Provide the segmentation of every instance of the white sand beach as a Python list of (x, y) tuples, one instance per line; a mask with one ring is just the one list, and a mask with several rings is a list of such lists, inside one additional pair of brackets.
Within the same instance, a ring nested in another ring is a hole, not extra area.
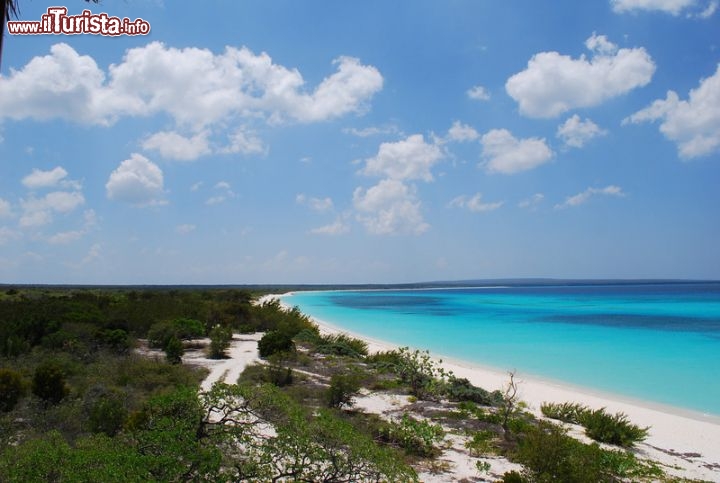
[[(712, 481), (720, 481), (720, 418), (698, 414), (676, 408), (638, 401), (632, 401), (618, 396), (598, 393), (591, 390), (539, 379), (517, 372), (514, 379), (519, 383), (519, 395), (533, 413), (541, 417), (540, 407), (543, 402), (577, 402), (593, 408), (606, 408), (609, 413), (624, 412), (634, 424), (651, 427), (648, 438), (636, 446), (636, 454), (662, 463), (666, 472), (679, 477)], [(484, 367), (445, 358), (442, 363), (443, 367), (458, 376), (466, 378), (476, 385), (488, 390), (501, 389), (508, 381), (508, 371)], [(365, 340), (368, 344), (370, 352), (393, 350), (398, 346), (343, 330), (324, 321), (312, 318), (324, 333), (345, 333)], [(261, 297), (260, 303), (276, 296)]]

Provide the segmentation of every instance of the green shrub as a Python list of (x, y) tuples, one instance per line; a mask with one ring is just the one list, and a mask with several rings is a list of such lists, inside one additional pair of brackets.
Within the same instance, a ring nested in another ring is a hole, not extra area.
[(365, 358), (365, 362), (381, 372), (395, 372), (401, 361), (401, 353), (395, 350), (390, 351), (384, 351), (369, 355)]
[(625, 414), (619, 413), (612, 415), (605, 412), (604, 408), (596, 410), (583, 411), (579, 418), (580, 423), (584, 428), (587, 436), (597, 441), (624, 447), (631, 447), (637, 442), (643, 441), (648, 435), (649, 427), (642, 428), (631, 423)]
[(623, 412), (612, 415), (607, 413), (604, 408), (592, 410), (582, 405), (574, 403), (545, 403), (541, 405), (541, 412), (547, 417), (569, 423), (582, 425), (585, 429), (586, 435), (596, 441), (626, 447), (631, 447), (636, 443), (642, 441), (648, 436), (649, 427), (642, 428), (631, 423)]
[(127, 417), (127, 411), (119, 394), (109, 393), (99, 397), (91, 406), (88, 414), (90, 428), (93, 433), (103, 433), (111, 437), (118, 433), (123, 426)]
[(106, 329), (98, 331), (96, 338), (104, 345), (118, 353), (125, 353), (131, 348), (131, 342), (127, 332), (122, 329)]
[(451, 401), (468, 401), (487, 406), (499, 406), (502, 402), (502, 395), (498, 390), (490, 392), (482, 388), (475, 386), (467, 379), (450, 376), (448, 379), (448, 383), (445, 389), (445, 394)]
[(285, 332), (277, 331), (270, 331), (265, 334), (258, 342), (259, 357), (266, 358), (276, 353), (287, 352), (294, 352), (295, 346), (291, 336)]
[(220, 359), (226, 357), (225, 351), (229, 348), (232, 337), (232, 332), (230, 328), (217, 325), (210, 331), (210, 344), (209, 357), (215, 359)]
[(638, 461), (632, 454), (622, 451), (612, 451), (601, 449), (597, 443), (587, 445), (567, 435), (565, 430), (551, 423), (542, 421), (522, 436), (513, 458), (526, 467), (529, 481), (559, 481), (571, 483), (602, 482), (611, 482), (650, 477), (656, 479), (663, 474), (657, 466)]
[(60, 365), (52, 361), (48, 361), (37, 367), (34, 373), (32, 381), (32, 392), (42, 400), (49, 403), (56, 404), (60, 402), (69, 392), (65, 381), (65, 375)]
[(351, 373), (342, 374), (340, 373), (332, 375), (326, 397), (328, 406), (332, 408), (339, 408), (352, 405), (352, 400), (358, 393), (361, 387), (359, 375), (351, 372)]
[(267, 365), (263, 364), (254, 364), (246, 366), (238, 379), (238, 383), (250, 383), (254, 385), (269, 383), (279, 387), (290, 386), (293, 382), (294, 378), (292, 369), (288, 367), (283, 367), (280, 363)]
[(175, 336), (182, 340), (188, 340), (203, 337), (205, 333), (205, 327), (201, 321), (189, 318), (178, 318), (172, 321), (172, 325), (175, 330)]
[(529, 483), (519, 472), (513, 470), (508, 472), (504, 473), (500, 482), (503, 483)]
[(567, 403), (543, 403), (541, 406), (541, 411), (543, 415), (549, 418), (554, 419), (573, 424), (579, 424), (580, 416), (584, 412), (588, 411), (588, 407), (575, 403)]
[(417, 350), (411, 351), (408, 347), (404, 347), (399, 350), (398, 364), (395, 369), (402, 382), (409, 385), (411, 394), (420, 399), (433, 399), (445, 393), (446, 379), (448, 375), (440, 365), (432, 360), (428, 351), (421, 351)]
[(344, 334), (332, 334), (320, 336), (315, 343), (315, 351), (320, 353), (327, 354), (352, 357), (359, 359), (365, 357), (368, 353), (368, 347), (366, 342), (360, 339), (354, 338)]
[(387, 423), (380, 428), (380, 435), (381, 439), (391, 444), (397, 445), (410, 455), (425, 457), (437, 456), (440, 451), (435, 445), (444, 439), (444, 432), (442, 428), (439, 424), (433, 424), (428, 421), (422, 420), (417, 420), (405, 413), (399, 423)]
[(472, 437), (465, 445), (471, 456), (477, 457), (488, 454), (494, 453), (498, 450), (494, 441), (498, 438), (498, 434), (493, 431), (484, 430), (473, 433)]
[(184, 354), (184, 348), (182, 343), (176, 336), (172, 336), (165, 345), (164, 350), (166, 355), (167, 361), (171, 364), (178, 364), (182, 363), (182, 357)]
[(8, 369), (1, 368), (0, 371), (0, 411), (5, 412), (12, 411), (24, 393), (25, 389), (21, 375), (18, 372)]

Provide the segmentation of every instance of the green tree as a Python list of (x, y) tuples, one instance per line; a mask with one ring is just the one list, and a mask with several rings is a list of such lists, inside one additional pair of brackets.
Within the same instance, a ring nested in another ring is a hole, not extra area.
[(34, 373), (32, 381), (32, 392), (41, 399), (47, 403), (56, 404), (60, 402), (69, 392), (66, 384), (65, 375), (61, 367), (56, 363), (52, 361), (48, 361), (37, 367)]
[(0, 411), (7, 412), (12, 410), (24, 393), (25, 389), (21, 375), (18, 372), (8, 369), (1, 368), (0, 371)]
[(231, 329), (217, 324), (210, 332), (210, 350), (209, 357), (215, 359), (226, 358), (225, 351), (229, 348), (232, 337), (232, 333)]
[(258, 348), (260, 357), (265, 358), (277, 353), (294, 351), (295, 347), (292, 337), (286, 332), (275, 330), (266, 333), (258, 342)]
[(341, 408), (344, 406), (351, 406), (353, 398), (357, 395), (361, 387), (359, 375), (352, 372), (344, 374), (340, 373), (331, 375), (330, 384), (326, 397), (328, 406), (332, 408)]
[(182, 364), (182, 357), (184, 354), (184, 348), (182, 343), (177, 337), (173, 336), (168, 341), (164, 348), (167, 360), (171, 364)]

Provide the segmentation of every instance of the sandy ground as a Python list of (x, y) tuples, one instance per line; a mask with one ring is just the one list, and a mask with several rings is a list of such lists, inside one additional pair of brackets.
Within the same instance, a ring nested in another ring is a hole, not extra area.
[[(667, 473), (680, 477), (720, 482), (720, 418), (684, 411), (680, 409), (625, 399), (614, 395), (603, 394), (584, 389), (530, 377), (518, 372), (514, 378), (519, 384), (519, 396), (536, 415), (540, 416), (540, 405), (544, 402), (577, 402), (593, 408), (606, 408), (610, 413), (624, 412), (634, 424), (651, 427), (648, 439), (635, 447), (638, 456), (652, 459), (664, 465)], [(508, 383), (508, 372), (445, 359), (442, 364), (445, 369), (451, 371), (458, 377), (466, 378), (476, 385), (488, 390), (501, 389)], [(443, 457), (449, 458), (457, 471), (451, 480), (447, 479), (448, 475), (423, 475), (423, 481), (455, 481), (463, 477), (476, 478), (480, 475), (474, 467), (471, 474), (460, 470), (467, 462), (468, 458), (462, 453), (446, 451)], [(357, 334), (349, 334), (367, 341), (371, 352), (391, 350), (398, 347)], [(378, 398), (377, 402), (362, 402), (363, 407), (372, 412), (386, 411), (388, 402)], [(324, 333), (349, 333), (320, 320), (313, 319)], [(493, 465), (494, 461), (488, 460), (493, 466), (492, 474), (507, 467), (505, 463)], [(273, 297), (260, 299), (260, 303)]]
[[(210, 373), (201, 384), (201, 390), (208, 391), (216, 381), (225, 382), (229, 384), (236, 384), (239, 376), (246, 366), (260, 360), (257, 347), (257, 341), (262, 337), (262, 333), (254, 334), (234, 334), (229, 348), (226, 352), (228, 359), (207, 359), (204, 350), (188, 350), (183, 358), (183, 363), (200, 365), (209, 369)], [(202, 342), (209, 345), (208, 339)]]

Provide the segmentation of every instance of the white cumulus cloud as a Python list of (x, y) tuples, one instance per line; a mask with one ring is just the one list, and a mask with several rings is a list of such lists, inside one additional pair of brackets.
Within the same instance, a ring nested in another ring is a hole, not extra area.
[(133, 153), (129, 159), (122, 161), (118, 167), (112, 172), (105, 186), (107, 197), (112, 200), (126, 202), (138, 206), (161, 204), (164, 182), (162, 170), (158, 166), (142, 155)]
[(472, 212), (488, 212), (493, 211), (501, 207), (505, 202), (484, 202), (481, 193), (476, 193), (475, 195), (471, 196), (462, 195), (457, 197), (450, 202), (449, 206), (466, 209)]
[(143, 150), (157, 150), (163, 158), (182, 161), (191, 161), (196, 159), (211, 152), (208, 142), (207, 135), (207, 131), (203, 131), (191, 137), (185, 137), (173, 131), (164, 131), (153, 134), (142, 143)]
[(421, 204), (416, 195), (414, 188), (406, 185), (401, 181), (396, 179), (384, 179), (374, 186), (366, 190), (357, 187), (353, 195), (353, 204), (358, 213), (358, 219), (370, 233), (381, 235), (402, 234), (414, 234), (418, 235), (426, 231), (430, 227), (424, 220), (420, 210)]
[(22, 199), (20, 203), (23, 211), (19, 222), (21, 227), (27, 228), (41, 226), (53, 222), (53, 213), (70, 213), (85, 202), (84, 196), (78, 191), (69, 192), (65, 191), (54, 191), (47, 194), (43, 197), (38, 198), (32, 195), (26, 199)]
[(332, 199), (328, 197), (322, 198), (308, 197), (304, 194), (298, 194), (296, 197), (296, 203), (302, 205), (307, 206), (315, 211), (322, 212), (332, 210), (334, 206)]
[(582, 192), (572, 196), (569, 196), (563, 203), (555, 205), (555, 209), (560, 209), (579, 206), (587, 202), (591, 197), (599, 195), (620, 197), (624, 197), (625, 194), (620, 187), (614, 185), (610, 185), (603, 188), (595, 188), (591, 187)]
[(581, 120), (579, 116), (576, 114), (566, 120), (563, 124), (559, 126), (556, 134), (564, 143), (567, 147), (581, 148), (588, 142), (593, 139), (600, 136), (606, 135), (608, 132), (602, 129), (590, 119)]
[(459, 121), (455, 121), (451, 127), (448, 131), (447, 138), (451, 141), (464, 142), (477, 140), (480, 136), (480, 135), (473, 127), (466, 124), (463, 124)]
[(33, 169), (31, 173), (22, 179), (22, 184), (29, 189), (35, 189), (55, 186), (68, 175), (67, 171), (59, 165), (51, 170), (45, 171), (37, 169)]
[(350, 229), (349, 225), (345, 223), (342, 219), (339, 219), (334, 222), (330, 224), (326, 225), (310, 230), (310, 234), (321, 235), (335, 236), (348, 233)]
[[(335, 71), (326, 77), (315, 88), (307, 85), (299, 70), (278, 64), (266, 53), (256, 54), (246, 47), (228, 47), (220, 53), (193, 47), (180, 49), (166, 46), (158, 41), (127, 50), (121, 61), (104, 70), (89, 55), (81, 55), (72, 47), (64, 43), (53, 44), (48, 55), (35, 57), (19, 70), (13, 70), (9, 76), (0, 77), (0, 119), (32, 119), (39, 120), (62, 119), (84, 124), (111, 125), (121, 117), (166, 114), (172, 117), (178, 126), (198, 132), (211, 126), (220, 129), (232, 129), (236, 120), (264, 120), (271, 123), (287, 121), (306, 122), (323, 121), (351, 113), (364, 113), (372, 96), (382, 89), (383, 77), (375, 67), (362, 64), (358, 58), (342, 56), (333, 61)], [(252, 140), (231, 141), (230, 150), (257, 152), (257, 143)], [(162, 139), (154, 139), (156, 143), (168, 150)], [(193, 145), (194, 150), (205, 151)]]
[(483, 101), (487, 101), (491, 98), (490, 94), (486, 88), (480, 85), (477, 85), (470, 88), (466, 93), (469, 98), (474, 100)]
[(257, 135), (252, 131), (245, 128), (239, 128), (233, 132), (228, 136), (229, 144), (218, 151), (224, 153), (239, 153), (244, 155), (261, 154), (267, 154), (268, 149)]
[(362, 172), (367, 175), (385, 176), (394, 180), (403, 180), (420, 179), (428, 182), (433, 180), (431, 169), (443, 156), (441, 149), (435, 144), (425, 142), (422, 133), (409, 136), (403, 140), (395, 142), (386, 142), (381, 144), (376, 156), (365, 160), (366, 165)]
[(483, 135), (481, 141), (483, 148), (483, 157), (486, 161), (485, 167), (489, 173), (513, 174), (535, 168), (547, 162), (553, 157), (553, 153), (546, 143), (545, 139), (536, 138), (518, 139), (514, 137), (510, 131), (503, 129), (494, 129)]
[(720, 64), (712, 76), (700, 81), (700, 85), (696, 88), (691, 90), (687, 100), (681, 100), (675, 91), (669, 91), (665, 99), (658, 99), (646, 108), (633, 114), (624, 120), (622, 124), (661, 120), (660, 131), (669, 139), (677, 144), (679, 153), (682, 158), (689, 159), (710, 154), (717, 151), (720, 146)]
[(577, 59), (552, 51), (538, 53), (531, 58), (526, 69), (510, 77), (505, 84), (507, 93), (519, 104), (520, 111), (524, 116), (543, 118), (555, 117), (571, 109), (596, 106), (607, 100), (648, 84), (653, 76), (656, 67), (651, 57), (644, 48), (619, 49), (604, 36), (593, 34), (586, 42), (586, 46), (593, 54), (589, 60), (584, 55)]
[[(701, 2), (697, 0), (610, 0), (613, 10), (617, 13), (622, 13), (638, 11), (659, 11), (674, 15), (676, 16), (683, 12), (698, 6)], [(702, 11), (695, 15), (704, 18), (709, 17), (717, 8), (717, 2), (713, 1), (707, 4)]]

